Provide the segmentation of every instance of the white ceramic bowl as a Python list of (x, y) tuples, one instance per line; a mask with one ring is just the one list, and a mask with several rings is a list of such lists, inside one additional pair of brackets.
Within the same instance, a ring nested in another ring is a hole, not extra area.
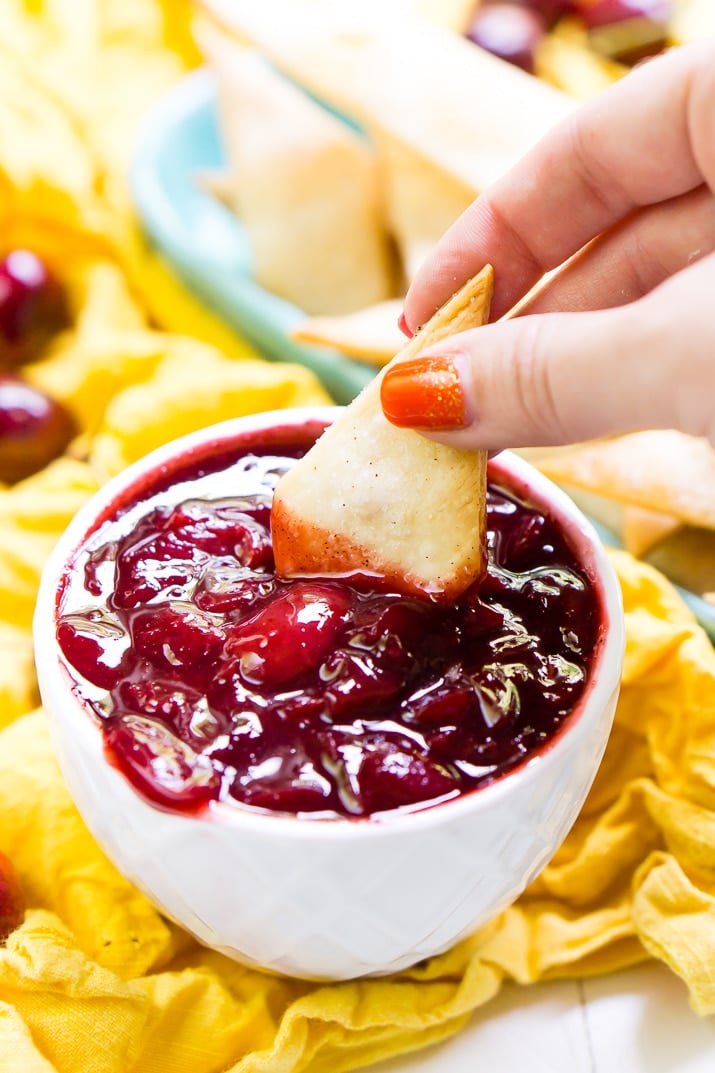
[(147, 456), (109, 483), (81, 511), (60, 540), (44, 572), (35, 617), (36, 660), (42, 696), (62, 770), (84, 821), (110, 858), (164, 912), (205, 943), (245, 963), (296, 976), (317, 979), (340, 979), (396, 971), (444, 950), (511, 904), (551, 858), (574, 822), (598, 768), (610, 730), (619, 687), (624, 641), (620, 589), (594, 530), (564, 494), (519, 457), (499, 456), (500, 470), (562, 521), (580, 562), (596, 581), (606, 628), (585, 693), (564, 728), (547, 748), (493, 784), (438, 805), (377, 820), (309, 819), (259, 813), (215, 802), (201, 818), (163, 810), (148, 803), (104, 756), (102, 733), (79, 698), (56, 641), (58, 591), (69, 561), (115, 500), (148, 474), (205, 445), (231, 441), (238, 433), (335, 418), (334, 409), (273, 412), (234, 420), (180, 439)]

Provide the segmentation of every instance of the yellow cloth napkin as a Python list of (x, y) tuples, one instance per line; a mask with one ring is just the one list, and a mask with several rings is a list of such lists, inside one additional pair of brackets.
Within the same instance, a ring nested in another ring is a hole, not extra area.
[[(212, 1073), (284, 1073), (346, 1070), (435, 1041), (459, 1029), (471, 1011), (491, 999), (506, 979), (521, 983), (606, 972), (638, 962), (650, 954), (666, 962), (686, 983), (694, 1009), (703, 1015), (715, 1012), (715, 652), (663, 578), (623, 553), (613, 553), (625, 598), (628, 640), (624, 684), (613, 733), (602, 767), (578, 822), (555, 858), (520, 901), (485, 929), (446, 954), (391, 978), (324, 986), (285, 980), (247, 969), (205, 949), (160, 916), (102, 855), (78, 816), (55, 763), (43, 713), (34, 711), (15, 720), (0, 733), (0, 849), (15, 861), (30, 907), (26, 921), (0, 950), (0, 1052), (7, 1073)], [(77, 469), (66, 468), (68, 510), (83, 490)], [(60, 519), (59, 472), (55, 472), (54, 518)], [(19, 533), (24, 523), (19, 510), (14, 521)]]
[(164, 918), (104, 859), (76, 813), (53, 758), (34, 678), (30, 622), (41, 567), (67, 521), (106, 477), (167, 438), (239, 412), (326, 401), (314, 378), (298, 367), (268, 365), (195, 300), (141, 240), (130, 212), (124, 176), (135, 125), (152, 98), (194, 62), (186, 0), (4, 0), (0, 4), (0, 252), (26, 243), (51, 261), (69, 289), (74, 324), (25, 375), (70, 405), (83, 431), (70, 454), (18, 486), (0, 491), (0, 762), (0, 849), (15, 862), (29, 906), (26, 921), (0, 950), (0, 1067), (4, 1073), (321, 1073), (336, 1073), (434, 1042), (455, 1031), (509, 979), (519, 982), (608, 971), (653, 955), (683, 977), (698, 1013), (715, 1010), (715, 652), (661, 577), (622, 554), (614, 556), (624, 589), (629, 635), (624, 688), (611, 745), (582, 816), (554, 860), (520, 902), (487, 928), (446, 954), (390, 979), (323, 986), (284, 980), (246, 969), (204, 949)]

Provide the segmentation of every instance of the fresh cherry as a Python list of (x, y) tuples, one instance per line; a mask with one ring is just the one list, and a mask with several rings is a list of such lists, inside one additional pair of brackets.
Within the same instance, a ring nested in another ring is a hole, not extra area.
[(547, 30), (546, 20), (541, 13), (516, 3), (488, 3), (478, 8), (466, 33), (469, 40), (494, 55), (530, 73), (534, 73), (535, 50)]
[(548, 28), (553, 27), (562, 17), (575, 13), (575, 0), (510, 0), (514, 4), (528, 8), (543, 18)]
[(39, 471), (64, 451), (77, 432), (75, 421), (67, 410), (58, 402), (13, 374), (0, 375), (0, 481), (12, 484)]
[(64, 290), (41, 259), (29, 250), (15, 249), (0, 262), (0, 367), (14, 367), (37, 359), (53, 336), (69, 324), (69, 314)]
[(13, 865), (9, 858), (4, 854), (0, 852), (0, 945), (4, 944), (10, 933), (18, 927), (23, 921), (25, 912), (25, 901), (22, 889)]

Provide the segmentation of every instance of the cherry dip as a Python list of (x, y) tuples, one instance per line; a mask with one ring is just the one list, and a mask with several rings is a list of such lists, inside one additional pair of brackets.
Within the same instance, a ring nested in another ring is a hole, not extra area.
[(271, 499), (277, 480), (308, 448), (324, 426), (312, 421), (304, 426), (244, 434), (228, 448), (225, 441), (177, 459), (122, 494), (88, 534), (64, 574), (58, 598), (57, 638), (77, 693), (102, 727), (107, 756), (144, 797), (167, 809), (197, 813), (215, 800), (241, 807), (322, 817), (362, 817), (437, 804), (488, 784), (548, 748), (577, 708), (604, 631), (598, 589), (583, 571), (558, 522), (528, 501), (528, 493), (501, 483), (498, 458), (491, 463), (488, 497), (488, 572), (454, 605), (444, 606), (382, 590), (376, 579), (282, 579), (275, 577), (270, 536)]

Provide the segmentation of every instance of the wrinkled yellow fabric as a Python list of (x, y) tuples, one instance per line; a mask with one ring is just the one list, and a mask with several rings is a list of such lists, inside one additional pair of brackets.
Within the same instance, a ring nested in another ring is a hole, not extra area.
[[(347, 1070), (433, 1042), (454, 1032), (509, 979), (519, 983), (608, 972), (653, 956), (665, 962), (686, 982), (694, 1009), (703, 1015), (715, 1010), (715, 651), (665, 580), (624, 553), (613, 554), (624, 595), (628, 639), (623, 689), (604, 762), (579, 819), (555, 858), (516, 905), (479, 933), (443, 955), (391, 978), (324, 986), (280, 979), (247, 969), (205, 949), (164, 918), (106, 860), (83, 825), (56, 766), (43, 713), (37, 710), (15, 720), (0, 733), (0, 848), (15, 860), (31, 909), (0, 954), (0, 1054), (11, 1056), (10, 1072), (131, 1073), (285, 1073)], [(66, 471), (68, 508), (84, 488), (77, 470)], [(13, 524), (38, 532), (37, 516), (17, 506)], [(53, 519), (62, 514), (58, 497)]]
[(12, 1073), (337, 1073), (437, 1041), (455, 1031), (504, 984), (606, 972), (653, 955), (684, 979), (694, 1008), (701, 1014), (715, 1013), (715, 653), (663, 578), (624, 555), (615, 555), (627, 612), (628, 644), (623, 692), (605, 761), (581, 816), (561, 850), (524, 897), (497, 921), (444, 955), (389, 979), (319, 986), (262, 975), (203, 948), (158, 913), (108, 862), (85, 830), (57, 768), (37, 697), (30, 620), (42, 565), (64, 526), (104, 479), (166, 439), (239, 412), (327, 401), (323, 391), (305, 370), (268, 364), (194, 299), (142, 240), (131, 214), (124, 175), (136, 125), (148, 103), (196, 60), (187, 25), (187, 0), (3, 0), (0, 4), (0, 251), (27, 244), (50, 260), (69, 290), (74, 323), (25, 374), (71, 407), (82, 431), (69, 456), (0, 496), (0, 847), (17, 865), (29, 908), (25, 922), (0, 950), (0, 1071)]

